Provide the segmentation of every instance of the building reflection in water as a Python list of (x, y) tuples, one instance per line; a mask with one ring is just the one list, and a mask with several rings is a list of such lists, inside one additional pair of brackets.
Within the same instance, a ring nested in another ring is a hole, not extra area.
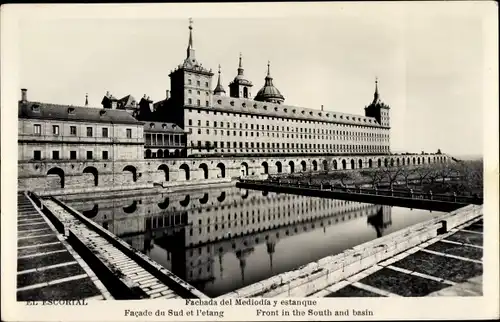
[(118, 197), (110, 199), (66, 200), (67, 203), (173, 272), (210, 296), (216, 296), (295, 268), (326, 256), (339, 253), (348, 248), (381, 236), (392, 224), (391, 207), (353, 202), (265, 192), (228, 187), (201, 191), (130, 197)]

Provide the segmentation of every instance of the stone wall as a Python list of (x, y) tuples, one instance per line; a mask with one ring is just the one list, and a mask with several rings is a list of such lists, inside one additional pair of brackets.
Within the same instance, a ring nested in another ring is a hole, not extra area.
[(336, 156), (314, 157), (310, 156), (276, 157), (263, 157), (203, 158), (153, 159), (142, 160), (86, 161), (59, 160), (41, 161), (19, 161), (18, 166), (18, 190), (25, 190), (88, 189), (105, 187), (114, 188), (126, 187), (131, 188), (157, 184), (164, 186), (176, 186), (186, 184), (196, 184), (224, 182), (231, 178), (254, 176), (265, 174), (287, 173), (309, 171), (318, 171), (341, 169), (354, 169), (378, 167), (379, 161), (383, 167), (386, 159), (389, 166), (403, 165), (403, 157), (406, 165), (409, 159), (412, 165), (415, 158), (415, 164), (423, 164), (449, 161), (449, 157), (444, 155), (427, 154), (429, 155), (386, 155)]

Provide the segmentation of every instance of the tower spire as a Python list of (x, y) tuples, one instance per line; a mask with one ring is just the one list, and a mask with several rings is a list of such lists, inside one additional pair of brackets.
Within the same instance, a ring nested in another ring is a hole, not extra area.
[(193, 19), (191, 18), (189, 18), (189, 38), (187, 50), (187, 58), (190, 59), (195, 59), (194, 53), (193, 40), (192, 32), (193, 28), (192, 23), (193, 25)]
[(268, 66), (267, 73), (267, 77), (271, 77), (270, 72), (270, 62), (268, 59), (268, 61), (267, 68)]
[(216, 88), (214, 90), (214, 94), (217, 95), (224, 95), (225, 93), (225, 91), (222, 85), (221, 84), (221, 67), (219, 63), (218, 70), (218, 79)]
[(88, 93), (86, 93), (85, 98), (85, 107), (89, 106), (88, 105)]
[(379, 99), (378, 84), (378, 77), (376, 77), (375, 80), (375, 87), (374, 98), (374, 102), (378, 101)]
[(238, 75), (241, 76), (243, 76), (244, 70), (242, 66), (242, 54), (240, 51), (239, 60)]

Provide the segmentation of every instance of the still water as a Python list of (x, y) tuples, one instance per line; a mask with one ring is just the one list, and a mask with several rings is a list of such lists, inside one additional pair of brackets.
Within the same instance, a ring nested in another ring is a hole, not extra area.
[(326, 256), (340, 253), (344, 250), (436, 216), (441, 213), (421, 210), (328, 199), (256, 191), (229, 187), (177, 193), (99, 199), (92, 196), (79, 196), (74, 200), (62, 198), (71, 206), (118, 236), (209, 296), (214, 297), (293, 269)]

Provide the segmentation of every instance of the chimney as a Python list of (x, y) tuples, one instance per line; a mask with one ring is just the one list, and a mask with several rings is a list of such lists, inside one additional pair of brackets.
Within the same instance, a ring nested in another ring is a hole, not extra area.
[(321, 111), (323, 111), (324, 107), (325, 106), (321, 105)]
[(166, 100), (170, 99), (169, 98), (170, 91), (168, 90), (166, 90)]
[(23, 88), (21, 90), (22, 95), (21, 98), (22, 102), (27, 102), (27, 89)]

